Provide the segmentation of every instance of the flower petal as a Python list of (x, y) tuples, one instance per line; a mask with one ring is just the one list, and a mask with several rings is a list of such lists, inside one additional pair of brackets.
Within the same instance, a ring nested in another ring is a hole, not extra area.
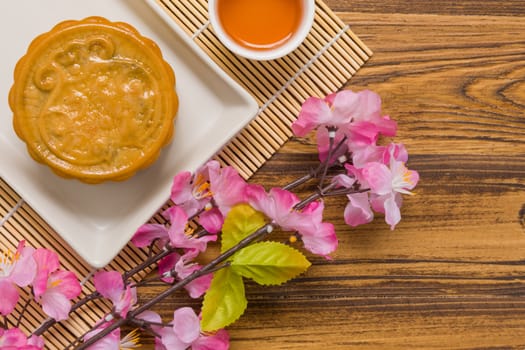
[(50, 272), (57, 270), (60, 266), (59, 258), (56, 252), (43, 248), (37, 248), (33, 253), (33, 257), (37, 265), (39, 272), (44, 270)]
[(380, 195), (383, 195), (392, 192), (392, 174), (389, 168), (385, 165), (377, 162), (367, 163), (363, 169), (361, 170), (361, 174), (373, 193)]
[(206, 335), (201, 335), (192, 345), (192, 350), (227, 350), (229, 347), (229, 336), (227, 330), (221, 329), (214, 334), (205, 336)]
[(60, 266), (59, 259), (57, 253), (47, 249), (39, 248), (34, 251), (33, 256), (37, 267), (37, 271), (33, 283), (33, 288), (34, 294), (37, 299), (44, 293), (47, 288), (48, 277), (50, 273), (57, 270)]
[(356, 193), (347, 195), (349, 201), (345, 209), (344, 213), (344, 217), (345, 223), (353, 227), (368, 223), (372, 221), (374, 217), (374, 215), (371, 209), (369, 199), (367, 193)]
[(41, 297), (41, 303), (43, 311), (50, 317), (58, 321), (64, 320), (68, 318), (71, 305), (70, 301), (65, 295), (61, 293), (57, 290), (52, 289), (48, 289)]
[(232, 206), (246, 201), (245, 191), (246, 183), (234, 167), (229, 166), (213, 171), (210, 168), (209, 176), (210, 174), (210, 187), (215, 202), (222, 214), (222, 215), (226, 215)]
[[(175, 350), (187, 350), (191, 343), (186, 343), (180, 340), (178, 336), (174, 333), (173, 328), (163, 327), (156, 332), (161, 338), (161, 345), (164, 346), (164, 349)], [(162, 349), (160, 346), (156, 346), (156, 350), (158, 348)]]
[(223, 216), (221, 212), (218, 208), (213, 208), (204, 212), (200, 215), (198, 221), (201, 226), (208, 232), (213, 234), (218, 233), (221, 229), (224, 222)]
[(184, 287), (187, 291), (190, 297), (195, 299), (200, 297), (205, 293), (206, 293), (209, 288), (210, 287), (213, 276), (212, 274), (208, 274), (195, 279)]
[(386, 136), (393, 137), (396, 135), (397, 129), (397, 123), (395, 120), (391, 120), (389, 116), (384, 116), (384, 117), (380, 119), (380, 121), (376, 123), (378, 129), (381, 134)]
[(334, 176), (331, 183), (335, 183), (338, 187), (349, 188), (353, 186), (356, 181), (356, 179), (345, 174), (341, 174)]
[(189, 307), (183, 307), (174, 311), (173, 326), (173, 331), (181, 341), (190, 344), (197, 339), (200, 333), (200, 323), (199, 319), (193, 310)]
[(328, 255), (334, 252), (337, 248), (338, 244), (338, 240), (335, 231), (334, 225), (330, 223), (322, 223), (313, 228), (310, 230), (301, 232), (301, 236), (304, 243), (305, 248), (311, 252), (315, 254), (323, 256), (328, 259), (330, 259)]
[(71, 299), (75, 298), (79, 296), (82, 290), (81, 286), (76, 275), (71, 271), (56, 271), (50, 275), (49, 279), (48, 284), (54, 285), (58, 292), (64, 295), (66, 298)]
[(156, 239), (164, 239), (168, 238), (168, 232), (167, 228), (163, 225), (159, 224), (144, 224), (138, 229), (134, 235), (131, 240), (135, 246), (140, 248), (148, 246)]
[(8, 280), (4, 279), (0, 281), (0, 294), (1, 298), (0, 307), (0, 314), (5, 316), (11, 313), (15, 308), (19, 298), (19, 293), (17, 287)]
[[(187, 290), (191, 298), (198, 298), (204, 294), (208, 290), (212, 280), (213, 274), (207, 274), (200, 277), (187, 284), (184, 288)], [(183, 256), (177, 263), (175, 266), (175, 270), (177, 273), (177, 277), (181, 280), (192, 274), (195, 271), (201, 269), (201, 266), (195, 263), (191, 263), (187, 264), (186, 261), (187, 257)]]
[(28, 285), (32, 282), (35, 277), (37, 269), (36, 261), (33, 256), (35, 249), (31, 247), (25, 247), (25, 241), (20, 241), (17, 250), (16, 254), (19, 258), (13, 263), (15, 264), (10, 274), (9, 279), (21, 287), (24, 287)]
[(301, 105), (301, 110), (296, 120), (291, 127), (294, 134), (301, 137), (304, 136), (313, 129), (322, 124), (330, 121), (331, 112), (329, 106), (325, 100), (315, 97), (310, 97)]
[(45, 345), (44, 340), (42, 336), (32, 335), (27, 339), (27, 344), (30, 345), (31, 345), (39, 349), (44, 349)]
[[(161, 316), (157, 313), (153, 311), (149, 310), (147, 310), (143, 312), (136, 316), (137, 319), (146, 321), (146, 322), (159, 324), (163, 322), (162, 321)], [(162, 327), (157, 325), (152, 325), (153, 329), (160, 327)]]
[(395, 196), (393, 195), (387, 198), (384, 203), (385, 215), (385, 220), (390, 226), (392, 231), (395, 227), (398, 224), (401, 219), (401, 216), (399, 207), (397, 203), (396, 204)]
[(269, 218), (276, 219), (286, 217), (291, 211), (296, 204), (300, 202), (300, 199), (293, 193), (289, 191), (279, 188), (272, 188), (269, 192), (270, 197), (272, 198), (272, 202), (273, 206), (272, 211), (275, 213)]
[(381, 117), (381, 100), (380, 96), (376, 93), (372, 91), (368, 90), (364, 90), (357, 93), (359, 101), (356, 107), (353, 112), (353, 116), (355, 120), (364, 121), (372, 121), (376, 120)]
[(192, 198), (191, 187), (190, 185), (191, 181), (192, 175), (189, 171), (185, 171), (178, 174), (174, 177), (171, 189), (171, 200), (176, 204), (180, 204), (185, 202)]
[(332, 112), (331, 119), (329, 123), (337, 126), (349, 123), (355, 116), (356, 111), (358, 111), (360, 106), (359, 103), (359, 94), (354, 92), (350, 90), (341, 90), (333, 96), (333, 101), (331, 105)]
[(103, 297), (108, 298), (114, 303), (118, 302), (122, 293), (124, 289), (124, 283), (121, 274), (116, 271), (99, 271), (94, 275), (93, 279), (95, 288)]
[(170, 221), (171, 225), (168, 231), (168, 235), (171, 243), (174, 247), (184, 247), (184, 243), (186, 239), (185, 231), (188, 221), (188, 217), (185, 211), (181, 208), (177, 206), (172, 206), (164, 212), (164, 215), (168, 217)]
[(137, 300), (137, 294), (136, 287), (131, 287), (129, 284), (124, 291), (120, 296), (118, 301), (114, 302), (114, 306), (115, 312), (119, 314), (121, 317), (125, 318), (130, 309), (136, 304)]

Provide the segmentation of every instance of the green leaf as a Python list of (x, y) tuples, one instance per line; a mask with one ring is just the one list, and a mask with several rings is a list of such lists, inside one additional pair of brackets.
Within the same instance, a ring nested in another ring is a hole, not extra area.
[(222, 253), (234, 246), (240, 241), (266, 224), (265, 217), (263, 213), (257, 211), (247, 204), (240, 204), (233, 207), (228, 213), (225, 219), (222, 229), (222, 234), (221, 253)]
[(206, 293), (203, 301), (201, 327), (203, 331), (214, 331), (223, 328), (236, 321), (244, 312), (247, 306), (247, 301), (245, 297), (244, 283), (241, 276), (237, 274), (229, 268), (224, 268), (215, 272), (209, 289)]
[(293, 278), (306, 271), (311, 264), (302, 253), (284, 244), (276, 242), (261, 242), (249, 246), (241, 250), (234, 255), (231, 262), (231, 267), (235, 272), (244, 277), (250, 278), (259, 284), (264, 285), (276, 285), (281, 284)]

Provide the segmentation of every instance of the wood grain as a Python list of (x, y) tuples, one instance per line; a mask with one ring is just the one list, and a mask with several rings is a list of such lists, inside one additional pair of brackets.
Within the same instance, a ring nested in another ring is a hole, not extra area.
[[(405, 199), (402, 223), (392, 232), (379, 216), (369, 225), (355, 229), (345, 226), (342, 217), (345, 201), (330, 198), (325, 217), (336, 224), (340, 245), (332, 261), (312, 257), (313, 267), (303, 276), (281, 287), (247, 286), (248, 311), (231, 329), (231, 349), (498, 349), (525, 349), (525, 341), (525, 95), (525, 5), (519, 0), (489, 1), (426, 1), (328, 0), (328, 4), (374, 52), (374, 56), (346, 86), (353, 90), (372, 89), (383, 97), (383, 110), (400, 123), (397, 141), (406, 144), (410, 155), (409, 166), (420, 171), (421, 179), (416, 196)], [(316, 164), (315, 148), (310, 139), (292, 139), (250, 179), (268, 187), (284, 185)], [(173, 307), (188, 301), (178, 294), (158, 307), (167, 318)], [(159, 291), (148, 287), (140, 292), (141, 298), (147, 299)], [(310, 188), (302, 188), (299, 193), (306, 194)]]

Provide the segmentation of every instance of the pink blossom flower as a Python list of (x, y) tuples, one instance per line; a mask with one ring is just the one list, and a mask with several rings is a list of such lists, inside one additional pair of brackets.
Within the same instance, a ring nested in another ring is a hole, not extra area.
[(133, 244), (137, 247), (141, 248), (149, 246), (153, 241), (157, 240), (158, 246), (163, 247), (169, 240), (168, 230), (165, 225), (159, 224), (144, 224), (137, 230), (131, 240)]
[(136, 288), (129, 285), (125, 286), (121, 274), (116, 271), (100, 271), (95, 274), (93, 279), (95, 288), (102, 296), (109, 299), (113, 304), (113, 312), (124, 318), (131, 309), (137, 302)]
[[(171, 197), (174, 203), (182, 207), (190, 217), (199, 214), (199, 222), (209, 233), (216, 233), (220, 231), (223, 223), (224, 217), (233, 205), (240, 203), (244, 201), (244, 188), (246, 184), (237, 171), (231, 166), (221, 168), (219, 162), (212, 160), (197, 170), (194, 176), (187, 172), (177, 175), (174, 179)], [(215, 210), (210, 210), (212, 206), (216, 206)]]
[(203, 252), (206, 248), (209, 241), (215, 241), (218, 236), (211, 234), (205, 235), (201, 237), (195, 237), (191, 235), (192, 231), (188, 229), (188, 217), (185, 211), (180, 206), (173, 206), (164, 211), (163, 216), (170, 221), (169, 227), (158, 224), (146, 224), (141, 226), (132, 238), (132, 242), (138, 247), (143, 247), (147, 246), (157, 239), (163, 245), (169, 241), (172, 247), (185, 249), (192, 252), (193, 257), (197, 256), (199, 252)]
[(250, 205), (255, 209), (262, 212), (284, 231), (297, 231), (301, 236), (306, 249), (312, 252), (326, 257), (337, 248), (338, 241), (332, 224), (322, 222), (322, 215), (325, 205), (321, 202), (312, 202), (300, 212), (293, 208), (301, 201), (296, 195), (288, 191), (278, 188), (272, 188), (267, 194), (262, 186), (256, 185), (249, 185), (247, 189), (247, 198)]
[[(121, 339), (121, 332), (120, 328), (117, 328), (93, 344), (88, 347), (87, 346), (87, 350), (126, 350), (140, 348), (138, 331), (137, 329), (131, 331), (127, 334)], [(105, 323), (100, 325), (95, 329), (87, 333), (84, 337), (84, 341), (89, 340), (109, 326), (112, 323)]]
[(390, 164), (392, 158), (397, 161), (399, 161), (405, 163), (408, 161), (408, 153), (404, 145), (402, 144), (391, 143), (388, 146), (383, 148), (382, 162), (387, 165)]
[[(174, 274), (178, 280), (181, 280), (192, 274), (193, 272), (202, 268), (203, 267), (196, 263), (189, 262), (191, 256), (185, 255), (181, 257), (175, 252), (160, 260), (158, 265), (159, 273), (162, 277), (162, 280), (168, 283), (173, 283), (175, 280)], [(191, 298), (197, 298), (203, 295), (208, 289), (210, 285), (212, 277), (212, 274), (208, 274), (195, 279), (184, 286)]]
[[(296, 227), (300, 218), (297, 211), (293, 207), (301, 201), (296, 195), (289, 191), (278, 188), (272, 188), (267, 194), (263, 186), (257, 185), (248, 185), (246, 192), (248, 203), (255, 209), (263, 213), (282, 229), (285, 231), (297, 231)], [(308, 224), (308, 218), (305, 217), (306, 224), (300, 226), (302, 227)]]
[(353, 123), (350, 127), (354, 133), (369, 139), (376, 139), (378, 135), (372, 135), (371, 133), (373, 129), (375, 129), (374, 133), (379, 133), (386, 136), (395, 136), (397, 129), (397, 123), (388, 116), (383, 116), (381, 112), (381, 97), (376, 93), (369, 90), (364, 90), (357, 93), (359, 102), (357, 107), (352, 113), (352, 117)]
[[(330, 147), (332, 147), (332, 156), (328, 163), (333, 163), (342, 156), (346, 155), (349, 151), (348, 142), (344, 142), (345, 134), (339, 129), (332, 133), (334, 138), (332, 146), (330, 146), (330, 133), (327, 128), (319, 128), (316, 133), (318, 154), (320, 162), (323, 162), (327, 160)], [(336, 146), (341, 145), (338, 147)]]
[(18, 328), (13, 328), (7, 329), (0, 328), (0, 349), (9, 350), (43, 350), (44, 345), (42, 337), (32, 336), (28, 339), (24, 333)]
[(380, 155), (381, 151), (376, 144), (379, 134), (394, 136), (398, 125), (388, 117), (381, 115), (381, 101), (379, 95), (371, 91), (366, 90), (355, 93), (349, 90), (344, 90), (327, 96), (323, 99), (311, 97), (305, 101), (297, 119), (292, 125), (292, 129), (297, 136), (305, 136), (309, 131), (317, 129), (317, 144), (320, 160), (325, 162), (330, 147), (334, 148), (339, 145), (329, 162), (332, 163), (341, 156), (350, 152), (355, 165), (360, 166), (370, 161), (375, 161)]
[[(402, 194), (412, 195), (411, 191), (417, 184), (419, 179), (419, 175), (416, 171), (407, 169), (404, 162), (398, 159), (406, 159), (406, 153), (403, 148), (390, 147), (389, 166), (382, 163), (375, 162), (366, 164), (364, 168), (359, 171), (360, 175), (371, 191), (370, 201), (374, 210), (385, 214), (385, 221), (389, 224), (393, 230), (401, 218), (400, 211), (400, 207), (402, 203)], [(396, 156), (396, 149), (398, 152)]]
[(201, 333), (199, 318), (191, 308), (186, 307), (175, 310), (172, 323), (172, 327), (160, 327), (155, 329), (156, 333), (160, 335), (160, 339), (159, 346), (156, 346), (156, 350), (185, 350), (191, 347), (192, 350), (227, 350), (229, 346), (229, 337), (225, 330), (220, 330), (214, 334), (209, 335), (205, 335)]
[(300, 234), (305, 247), (309, 251), (315, 254), (323, 256), (328, 259), (330, 254), (336, 250), (338, 245), (338, 240), (335, 231), (334, 225), (330, 223), (322, 222), (322, 217), (324, 209), (324, 203), (321, 201), (315, 201), (306, 206), (301, 213), (301, 216), (309, 218), (306, 220), (298, 220), (297, 229)]
[(352, 113), (359, 107), (359, 100), (357, 94), (349, 90), (344, 90), (340, 92), (331, 94), (322, 99), (315, 97), (309, 97), (303, 104), (297, 119), (291, 127), (295, 135), (303, 137), (309, 132), (321, 126), (335, 127), (337, 128), (345, 125), (351, 122), (352, 118)]
[(245, 202), (245, 189), (247, 184), (244, 180), (234, 168), (230, 166), (224, 167), (221, 168), (219, 163), (215, 161), (208, 162), (210, 182), (210, 189), (213, 195), (213, 201), (223, 215), (226, 215), (233, 206), (240, 203)]
[(356, 93), (349, 90), (341, 90), (343, 91), (331, 94), (322, 99), (315, 97), (308, 98), (303, 104), (297, 119), (292, 125), (293, 132), (298, 136), (304, 136), (310, 131), (322, 126), (327, 127), (332, 127), (336, 129), (343, 129), (347, 132), (354, 133), (352, 139), (366, 139), (374, 143), (377, 138), (378, 133), (394, 137), (397, 127), (396, 123), (387, 116), (381, 116), (381, 100), (378, 94), (368, 90), (361, 91)]
[(39, 248), (33, 254), (37, 267), (37, 272), (33, 284), (33, 290), (35, 298), (42, 306), (44, 313), (58, 321), (67, 319), (71, 306), (70, 300), (79, 296), (81, 292), (81, 286), (74, 272), (59, 270), (59, 259), (56, 253), (47, 249)]
[[(360, 193), (350, 193), (346, 195), (349, 201), (346, 206), (344, 212), (344, 219), (347, 224), (353, 227), (373, 221), (374, 215), (369, 201), (369, 197), (368, 193)], [(357, 182), (356, 178), (345, 174), (341, 174), (334, 177), (331, 181), (339, 187), (342, 187), (348, 189), (355, 190), (354, 186)], [(347, 168), (351, 169), (352, 172), (358, 172), (358, 169), (348, 164)]]
[(34, 248), (30, 247), (25, 247), (25, 241), (20, 241), (15, 254), (7, 250), (0, 259), (0, 295), (2, 300), (0, 303), (0, 314), (7, 315), (13, 311), (19, 299), (19, 292), (17, 286), (24, 287), (31, 283), (36, 273), (36, 264), (33, 257)]
[(374, 218), (374, 214), (370, 206), (369, 197), (368, 193), (354, 193), (352, 194), (348, 194), (347, 197), (349, 201), (346, 206), (344, 212), (344, 217), (345, 223), (349, 225), (354, 227), (371, 222)]
[(170, 221), (171, 225), (167, 232), (172, 246), (178, 248), (183, 248), (186, 252), (190, 253), (193, 257), (197, 256), (199, 252), (205, 251), (209, 241), (215, 241), (218, 237), (215, 235), (205, 235), (201, 237), (194, 237), (191, 230), (187, 231), (188, 217), (184, 210), (177, 206), (173, 206), (166, 210), (164, 214)]
[(188, 215), (192, 216), (196, 214), (207, 205), (211, 201), (212, 197), (224, 215), (231, 206), (242, 200), (243, 196), (243, 189), (245, 182), (234, 168), (230, 167), (221, 168), (220, 164), (217, 161), (213, 160), (208, 162), (197, 170), (194, 175), (188, 172), (183, 172), (174, 177), (171, 193), (171, 198), (174, 203), (183, 207)]
[[(185, 285), (184, 287), (192, 298), (197, 298), (203, 295), (209, 288), (213, 275), (211, 274), (207, 274), (200, 277)], [(185, 256), (182, 256), (179, 260), (175, 265), (175, 271), (179, 280), (183, 280), (184, 279), (196, 271), (201, 269), (203, 267), (196, 263), (186, 262)]]
[(182, 172), (175, 176), (173, 182), (171, 192), (171, 200), (177, 205), (181, 206), (186, 212), (188, 216), (193, 216), (203, 209), (211, 200), (212, 194), (210, 190), (209, 178), (207, 166), (205, 165), (197, 170), (193, 176), (190, 172)]

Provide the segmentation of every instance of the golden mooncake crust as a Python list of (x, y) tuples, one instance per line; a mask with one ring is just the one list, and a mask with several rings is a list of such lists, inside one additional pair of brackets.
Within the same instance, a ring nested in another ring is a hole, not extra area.
[(131, 177), (138, 171), (150, 165), (158, 158), (161, 148), (168, 144), (173, 137), (175, 116), (178, 108), (178, 99), (175, 89), (175, 75), (168, 63), (164, 61), (159, 47), (151, 40), (140, 35), (138, 31), (128, 24), (120, 22), (111, 22), (101, 17), (89, 17), (82, 20), (61, 22), (50, 31), (39, 36), (32, 41), (25, 55), (17, 63), (14, 73), (14, 82), (9, 95), (9, 102), (13, 115), (13, 124), (15, 132), (26, 144), (29, 154), (37, 161), (47, 165), (61, 177), (75, 178), (87, 183), (98, 183), (108, 180), (120, 181)]

